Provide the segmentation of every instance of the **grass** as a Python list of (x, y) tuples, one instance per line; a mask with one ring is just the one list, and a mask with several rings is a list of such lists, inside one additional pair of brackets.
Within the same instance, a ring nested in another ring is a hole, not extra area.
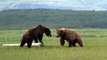
[(64, 47), (61, 47), (59, 43), (59, 39), (55, 38), (56, 34), (54, 30), (52, 30), (52, 35), (54, 35), (50, 38), (49, 38), (45, 36), (44, 37), (43, 39), (44, 41), (45, 46), (43, 47), (34, 47), (34, 46), (30, 48), (27, 48), (25, 45), (23, 48), (17, 47), (3, 47), (2, 44), (9, 43), (20, 43), (20, 40), (24, 32), (24, 30), (0, 30), (0, 60), (106, 60), (107, 58), (107, 32), (106, 34), (107, 30), (107, 29), (74, 29), (79, 32), (83, 41), (84, 45), (84, 47), (82, 48), (77, 45), (76, 47), (69, 48), (67, 42), (66, 43)]

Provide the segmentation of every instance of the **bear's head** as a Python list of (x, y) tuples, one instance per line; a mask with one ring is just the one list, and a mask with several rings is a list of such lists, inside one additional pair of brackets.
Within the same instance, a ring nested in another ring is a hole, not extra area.
[(37, 25), (39, 26), (34, 27), (34, 31), (36, 29), (41, 33), (45, 33), (47, 35), (45, 36), (51, 37), (51, 33), (50, 29), (42, 25)]
[(65, 33), (65, 28), (61, 28), (56, 30), (57, 36), (56, 35), (57, 39), (59, 37), (64, 37)]
[(44, 29), (45, 32), (43, 32), (47, 35), (45, 36), (51, 37), (51, 31), (47, 28)]

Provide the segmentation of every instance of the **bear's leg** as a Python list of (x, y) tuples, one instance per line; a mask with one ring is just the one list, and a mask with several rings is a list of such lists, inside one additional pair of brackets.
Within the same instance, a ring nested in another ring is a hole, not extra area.
[(63, 46), (64, 46), (65, 42), (63, 38), (60, 38), (60, 45)]
[(82, 46), (83, 48), (83, 44), (81, 40), (79, 40), (77, 41), (81, 48)]
[(23, 47), (26, 42), (27, 41), (22, 40), (20, 46), (21, 47)]
[(78, 41), (74, 40), (73, 43), (74, 48), (76, 46), (76, 42)]
[(71, 39), (69, 42), (68, 40), (69, 46), (70, 47), (72, 47), (73, 43), (73, 41)]
[(41, 45), (42, 48), (44, 45), (43, 40), (42, 42), (43, 34), (39, 35), (39, 39), (38, 37), (40, 43), (42, 43), (42, 47)]
[(32, 41), (34, 41), (30, 39), (28, 40), (27, 41), (27, 47), (30, 48), (32, 44)]
[(43, 43), (42, 39), (43, 35), (41, 33), (41, 36), (40, 34), (38, 38), (40, 43)]
[(20, 47), (23, 47), (26, 42), (25, 36), (23, 36), (21, 42)]
[(34, 39), (35, 43), (39, 43), (38, 42), (37, 38)]

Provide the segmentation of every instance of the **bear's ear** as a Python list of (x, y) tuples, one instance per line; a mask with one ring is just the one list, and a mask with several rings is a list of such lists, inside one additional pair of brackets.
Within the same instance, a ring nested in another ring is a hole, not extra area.
[(60, 33), (61, 31), (64, 35), (65, 31), (66, 30), (60, 30)]

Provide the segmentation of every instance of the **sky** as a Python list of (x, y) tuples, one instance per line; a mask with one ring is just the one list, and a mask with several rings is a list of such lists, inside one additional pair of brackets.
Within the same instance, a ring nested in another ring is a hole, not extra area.
[(107, 10), (107, 0), (0, 0), (0, 8), (2, 8), (11, 4), (12, 5), (14, 5), (20, 3), (25, 3), (38, 4), (46, 4), (52, 6), (58, 6), (72, 8), (77, 8), (85, 10)]

